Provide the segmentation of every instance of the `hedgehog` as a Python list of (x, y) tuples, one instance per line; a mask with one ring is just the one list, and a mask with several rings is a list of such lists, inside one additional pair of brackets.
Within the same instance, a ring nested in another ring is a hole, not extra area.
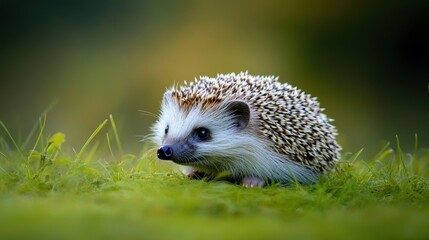
[(331, 124), (332, 120), (325, 115), (316, 98), (314, 98), (289, 84), (279, 82), (276, 76), (255, 76), (242, 71), (242, 73), (218, 74), (216, 78), (201, 77), (181, 86), (173, 86), (164, 93), (159, 118), (152, 127), (154, 142), (158, 145), (157, 157), (162, 160), (169, 160), (184, 167), (184, 172), (188, 177), (226, 175), (230, 179), (241, 184), (245, 187), (261, 187), (269, 183), (277, 182), (287, 184), (298, 182), (302, 184), (316, 183), (320, 176), (325, 174), (334, 167), (339, 158), (340, 147), (336, 141), (337, 132), (335, 127)]

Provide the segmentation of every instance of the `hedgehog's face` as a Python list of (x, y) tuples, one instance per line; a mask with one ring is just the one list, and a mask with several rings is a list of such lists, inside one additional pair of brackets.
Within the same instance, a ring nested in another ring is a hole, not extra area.
[(176, 100), (170, 97), (167, 91), (162, 104), (161, 116), (153, 128), (156, 139), (155, 140), (159, 147), (157, 152), (158, 158), (165, 160), (171, 160), (178, 164), (187, 165), (204, 165), (210, 159), (215, 157), (220, 158), (228, 158), (228, 149), (232, 148), (231, 144), (237, 136), (246, 134), (246, 129), (250, 120), (250, 110), (248, 104), (242, 101), (234, 100), (212, 105), (203, 109), (200, 105), (190, 106), (186, 111), (178, 104)]

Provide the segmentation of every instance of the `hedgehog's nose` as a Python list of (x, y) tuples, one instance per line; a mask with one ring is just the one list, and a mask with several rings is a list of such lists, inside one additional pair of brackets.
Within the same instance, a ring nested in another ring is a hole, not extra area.
[(167, 160), (171, 160), (173, 155), (173, 149), (169, 146), (161, 146), (157, 151), (157, 157), (160, 159)]

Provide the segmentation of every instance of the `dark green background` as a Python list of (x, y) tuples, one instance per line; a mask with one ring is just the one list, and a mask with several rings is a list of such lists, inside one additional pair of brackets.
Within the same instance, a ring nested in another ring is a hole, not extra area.
[(238, 72), (246, 69), (252, 74), (279, 75), (282, 82), (288, 82), (318, 97), (327, 114), (334, 119), (340, 133), (339, 140), (346, 152), (366, 148), (368, 154), (376, 151), (384, 140), (392, 141), (398, 133), (405, 151), (411, 151), (414, 133), (418, 133), (422, 147), (429, 147), (428, 44), (429, 40), (428, 1), (345, 1), (165, 1), (105, 1), (1, 1), (0, 10), (0, 119), (16, 134), (23, 138), (37, 120), (39, 114), (54, 101), (58, 102), (48, 115), (47, 132), (52, 133), (59, 131), (66, 133), (68, 143), (75, 147), (80, 147), (95, 127), (112, 112), (121, 131), (121, 137), (128, 151), (137, 152), (141, 144), (137, 135), (146, 135), (155, 118), (139, 114), (138, 109), (157, 113), (163, 91), (174, 83), (192, 79), (200, 75), (214, 76), (218, 73)]

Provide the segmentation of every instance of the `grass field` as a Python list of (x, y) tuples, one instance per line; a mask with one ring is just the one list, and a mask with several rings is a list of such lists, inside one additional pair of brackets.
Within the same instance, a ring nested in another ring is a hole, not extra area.
[(0, 130), (0, 239), (7, 239), (187, 239), (197, 238), (210, 239), (330, 239), (334, 238), (351, 239), (428, 239), (429, 232), (429, 150), (418, 147), (417, 135), (414, 152), (403, 153), (398, 140), (391, 146), (387, 144), (377, 155), (370, 159), (362, 159), (359, 152), (352, 154), (343, 151), (343, 159), (334, 171), (315, 185), (305, 186), (294, 184), (287, 187), (273, 185), (260, 189), (248, 189), (222, 181), (191, 180), (184, 177), (173, 167), (153, 158), (147, 148), (138, 154), (127, 154), (123, 152), (121, 142), (112, 117), (101, 124), (82, 147), (74, 151), (64, 143), (65, 135), (61, 133), (45, 136), (46, 117), (42, 117), (28, 137), (21, 142), (17, 142), (13, 135), (1, 121)]

